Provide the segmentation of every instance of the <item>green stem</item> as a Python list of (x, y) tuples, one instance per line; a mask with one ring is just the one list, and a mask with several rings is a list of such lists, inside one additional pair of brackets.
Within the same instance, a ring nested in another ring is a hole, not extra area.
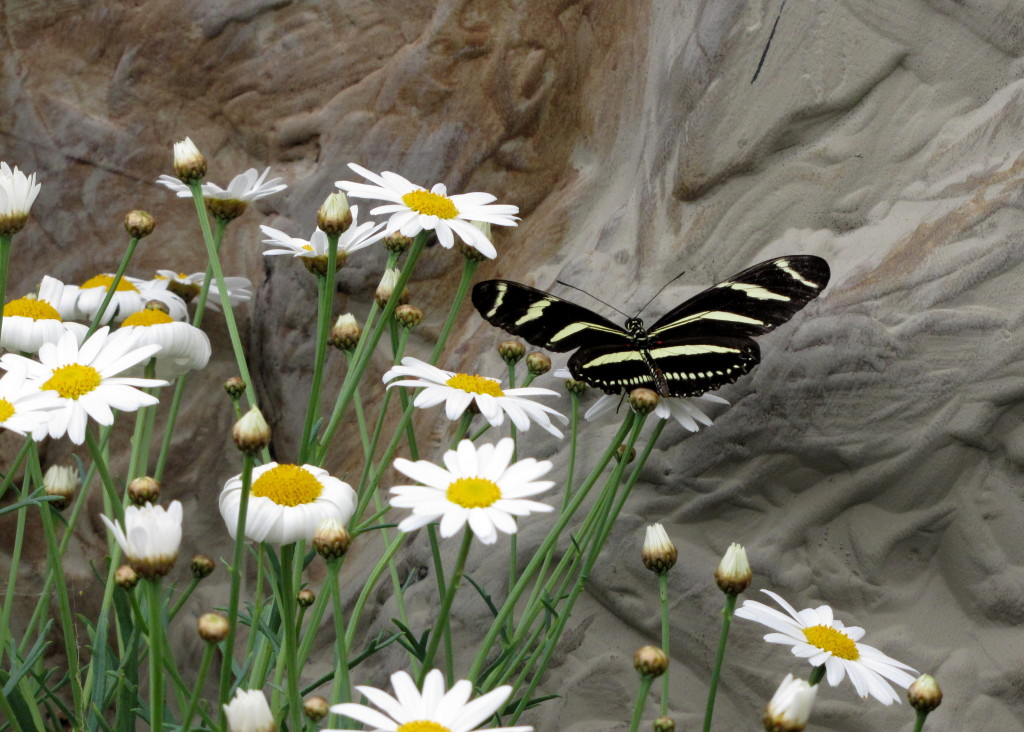
[(431, 354), (430, 363), (436, 364), (457, 318), (460, 307), (468, 291), (474, 274), (479, 262), (474, 259), (466, 258), (464, 264), (459, 284), (446, 320), (439, 334), (438, 339)]
[(630, 728), (630, 732), (637, 732), (642, 716), (651, 685), (653, 681), (653, 677), (648, 674), (641, 675)]
[(117, 271), (114, 276), (112, 281), (108, 287), (105, 295), (100, 307), (95, 314), (91, 322), (88, 330), (83, 340), (87, 340), (98, 328), (102, 320), (103, 316), (113, 297), (140, 240), (139, 238), (131, 237), (127, 248), (122, 258)]
[(203, 687), (211, 665), (215, 649), (214, 643), (206, 643), (199, 670), (188, 705), (182, 717), (182, 732), (188, 732), (191, 728), (191, 721), (195, 713), (199, 701), (203, 696)]
[(405, 538), (405, 534), (399, 533), (387, 547), (368, 577), (360, 592), (348, 621), (345, 637), (345, 644), (347, 648), (351, 648), (353, 644), (355, 633), (365, 605), (378, 580), (386, 569)]
[(914, 732), (922, 732), (924, 724), (929, 712), (924, 710), (917, 710), (915, 724), (914, 728)]
[(442, 630), (449, 622), (449, 616), (456, 592), (462, 580), (465, 564), (474, 535), (469, 526), (465, 526), (463, 539), (447, 589), (444, 595), (438, 617), (434, 625), (434, 630), (430, 637), (428, 647), (424, 657), (417, 682), (418, 686), (422, 686), (425, 677), (432, 667), (434, 657), (440, 641), (444, 634)]
[[(668, 588), (668, 571), (658, 574), (659, 586), (659, 596), (661, 611), (661, 647), (667, 657), (671, 659), (669, 647), (670, 637), (669, 603)], [(662, 691), (660, 703), (660, 715), (663, 717), (668, 715), (669, 687), (669, 677), (670, 663), (662, 674)]]
[(230, 694), (234, 657), (234, 651), (238, 620), (238, 608), (241, 583), (245, 568), (244, 557), (245, 527), (252, 480), (254, 457), (246, 453), (243, 460), (242, 483), (242, 493), (240, 501), (231, 572), (231, 581), (228, 610), (228, 634), (224, 644), (219, 688), (220, 726), (224, 727), (226, 720), (222, 706), (227, 703)]
[(318, 297), (318, 309), (314, 366), (308, 403), (300, 447), (300, 464), (305, 463), (310, 450), (317, 447), (310, 443), (312, 427), (318, 416), (322, 377), (325, 360), (333, 303), (335, 277), (337, 269), (337, 254), (338, 234), (328, 234), (327, 269), (325, 274), (317, 277)]
[[(336, 636), (334, 653), (335, 657), (334, 677), (331, 688), (331, 703), (343, 703), (351, 700), (351, 692), (348, 663), (348, 651), (345, 641), (345, 628), (338, 576), (340, 569), (340, 563), (337, 559), (328, 562), (326, 582), (331, 601)], [(327, 727), (334, 727), (342, 720), (336, 715), (330, 715)]]
[(283, 653), (287, 678), (287, 702), (290, 721), (289, 730), (302, 731), (302, 700), (299, 691), (299, 667), (297, 661), (298, 644), (297, 640), (296, 585), (293, 571), (296, 544), (289, 544), (281, 547), (279, 607), (281, 611), (283, 636)]
[(195, 577), (193, 577), (188, 586), (178, 597), (174, 604), (168, 612), (168, 622), (172, 621), (190, 596), (198, 586), (201, 580)]
[(163, 607), (163, 602), (160, 577), (148, 581), (149, 623), (150, 699), (150, 724), (152, 732), (163, 732), (164, 695), (163, 658), (163, 641), (164, 629), (161, 615)]
[[(23, 547), (28, 506), (18, 509), (13, 544), (10, 554), (10, 568), (5, 593), (2, 615), (0, 619), (0, 654), (6, 649), (11, 633), (10, 618), (16, 594), (16, 586), (20, 564), (20, 559)], [(21, 500), (26, 500), (32, 491), (27, 473), (23, 479), (21, 495)]]
[(715, 701), (718, 686), (727, 643), (729, 630), (738, 595), (733, 593), (726, 593), (726, 600), (722, 612), (723, 622), (710, 683), (705, 712), (703, 728), (703, 732), (710, 732)]

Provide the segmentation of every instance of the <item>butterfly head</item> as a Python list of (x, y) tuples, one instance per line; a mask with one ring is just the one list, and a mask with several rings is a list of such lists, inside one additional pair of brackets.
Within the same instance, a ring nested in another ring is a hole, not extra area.
[(640, 318), (628, 318), (625, 323), (625, 329), (634, 338), (640, 337), (646, 334), (643, 322)]

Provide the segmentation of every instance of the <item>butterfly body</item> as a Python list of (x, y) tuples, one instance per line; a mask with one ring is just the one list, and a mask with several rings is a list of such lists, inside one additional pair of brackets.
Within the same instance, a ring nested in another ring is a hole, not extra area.
[(567, 363), (574, 378), (613, 394), (645, 386), (665, 397), (695, 396), (733, 381), (749, 371), (760, 361), (760, 350), (753, 337), (767, 333), (790, 318), (823, 290), (829, 279), (829, 267), (823, 259), (809, 255), (792, 255), (759, 263), (702, 292), (674, 308), (647, 329), (639, 318), (628, 318), (623, 328), (592, 311), (535, 288), (505, 280), (490, 280), (478, 283), (472, 292), (473, 303), (486, 321), (536, 346), (557, 352), (576, 351)]

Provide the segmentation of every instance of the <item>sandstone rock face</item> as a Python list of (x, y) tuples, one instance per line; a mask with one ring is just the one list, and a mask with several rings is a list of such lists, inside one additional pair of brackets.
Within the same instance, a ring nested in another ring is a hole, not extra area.
[[(661, 520), (681, 551), (673, 574), (672, 709), (681, 730), (698, 725), (717, 636), (721, 596), (710, 580), (718, 559), (732, 540), (747, 545), (759, 587), (777, 590), (799, 608), (829, 604), (846, 623), (867, 628), (866, 642), (940, 679), (948, 698), (933, 718), (938, 729), (1020, 729), (1024, 711), (1020, 688), (1024, 442), (1022, 141), (1024, 36), (1018, 3), (991, 1), (636, 2), (322, 2), (118, 3), (10, 3), (4, 8), (1, 159), (38, 173), (43, 189), (28, 227), (16, 238), (9, 291), (20, 294), (46, 273), (74, 283), (117, 266), (125, 241), (119, 221), (130, 208), (149, 209), (159, 223), (134, 260), (130, 273), (149, 277), (157, 267), (194, 272), (205, 262), (193, 210), (152, 182), (170, 169), (171, 142), (189, 134), (211, 161), (210, 179), (224, 185), (237, 171), (270, 165), (291, 187), (258, 203), (227, 230), (224, 270), (253, 279), (259, 296), (241, 317), (259, 391), (275, 430), (275, 455), (293, 460), (311, 365), (316, 293), (307, 271), (289, 259), (263, 259), (258, 223), (310, 236), (316, 209), (353, 161), (427, 185), (443, 180), (451, 192), (485, 190), (521, 207), (521, 226), (496, 234), (497, 260), (480, 266), (478, 277), (506, 277), (580, 299), (554, 283), (565, 279), (632, 313), (672, 276), (686, 270), (644, 313), (651, 319), (697, 291), (759, 260), (795, 252), (828, 258), (834, 274), (825, 294), (762, 342), (763, 361), (752, 374), (718, 392), (733, 404), (697, 435), (670, 425), (629, 502), (578, 610), (578, 625), (540, 689), (558, 695), (523, 720), (547, 731), (625, 730), (635, 688), (630, 654), (658, 637), (656, 581), (638, 561), (644, 524)], [(234, 370), (221, 318), (209, 316), (214, 358), (183, 408), (189, 427), (177, 436), (164, 495), (181, 499), (191, 517), (183, 551), (228, 556), (228, 539), (214, 507), (221, 482), (238, 471), (221, 384)], [(751, 729), (782, 675), (808, 671), (782, 647), (761, 643), (761, 627), (737, 620), (716, 716), (719, 729)], [(850, 731), (910, 729), (909, 709), (861, 702), (847, 683), (820, 692), (813, 726)], [(410, 288), (429, 316), (409, 352), (427, 354), (459, 276), (460, 257), (435, 247)], [(503, 338), (467, 308), (443, 365), (483, 371), (500, 367), (490, 346)], [(354, 255), (340, 278), (338, 310), (365, 313), (386, 255), (377, 251)], [(83, 524), (71, 580), (87, 606), (96, 593), (87, 559), (100, 560), (105, 542), (98, 520)], [(526, 449), (565, 465), (565, 447), (530, 432)], [(211, 583), (196, 594), (195, 615), (225, 601), (225, 588)], [(339, 448), (327, 464), (341, 476), (358, 470), (358, 451)], [(474, 578), (505, 571), (503, 552), (470, 561)], [(423, 604), (412, 621), (428, 619), (434, 590), (428, 581), (413, 597)], [(384, 654), (358, 678), (381, 683), (390, 657)], [(25, 578), (41, 568), (42, 540), (28, 549)], [(45, 444), (45, 462), (67, 459), (67, 441)], [(444, 426), (423, 415), (419, 425), (441, 445)], [(407, 564), (429, 566), (429, 554), (420, 542)], [(592, 424), (588, 439), (598, 445), (613, 429)], [(373, 565), (373, 548), (353, 554), (357, 566)], [(388, 625), (385, 591), (373, 627)], [(526, 530), (518, 547), (528, 557), (534, 531)], [(190, 627), (180, 642), (198, 657)], [(328, 375), (329, 387), (341, 384), (340, 365)]]

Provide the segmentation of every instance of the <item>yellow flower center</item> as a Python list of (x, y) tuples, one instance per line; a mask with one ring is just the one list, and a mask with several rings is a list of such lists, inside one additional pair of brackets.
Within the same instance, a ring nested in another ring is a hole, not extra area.
[(311, 244), (307, 243), (302, 246), (303, 251), (313, 252), (314, 250)]
[(322, 485), (312, 474), (298, 465), (281, 464), (263, 473), (252, 484), (251, 495), (268, 498), (279, 505), (292, 507), (312, 503), (322, 494)]
[(478, 375), (460, 374), (455, 374), (444, 383), (450, 387), (471, 393), (486, 394), (496, 397), (505, 396), (500, 386), (500, 382), (490, 378)]
[[(80, 289), (97, 288), (109, 289), (114, 279), (113, 275), (107, 274), (100, 274), (89, 279), (80, 286)], [(136, 287), (127, 279), (122, 277), (119, 281), (116, 291), (138, 291)]]
[(91, 366), (76, 364), (70, 364), (53, 369), (51, 378), (44, 383), (41, 388), (45, 390), (55, 390), (62, 398), (76, 399), (94, 390), (100, 385), (102, 378), (99, 372)]
[(402, 201), (412, 210), (425, 215), (435, 216), (441, 219), (453, 219), (458, 216), (459, 211), (450, 198), (424, 190), (415, 190), (402, 196)]
[(823, 625), (818, 625), (804, 628), (803, 632), (809, 643), (842, 659), (852, 661), (858, 660), (860, 656), (856, 643), (843, 632), (831, 627)]
[(168, 314), (158, 309), (145, 309), (129, 316), (123, 321), (122, 326), (148, 326), (160, 324), (172, 323), (175, 321)]
[(451, 732), (450, 728), (433, 721), (414, 721), (404, 723), (397, 727), (397, 732)]
[(498, 485), (490, 480), (478, 477), (460, 478), (449, 485), (446, 492), (447, 500), (466, 508), (484, 508), (491, 505), (501, 498), (501, 491)]
[(0, 398), (0, 423), (6, 422), (9, 419), (15, 414), (15, 409), (12, 403), (5, 399)]
[(48, 319), (62, 320), (57, 310), (51, 305), (45, 301), (27, 297), (22, 297), (6, 304), (3, 309), (3, 317), (18, 316), (30, 318), (36, 321)]

